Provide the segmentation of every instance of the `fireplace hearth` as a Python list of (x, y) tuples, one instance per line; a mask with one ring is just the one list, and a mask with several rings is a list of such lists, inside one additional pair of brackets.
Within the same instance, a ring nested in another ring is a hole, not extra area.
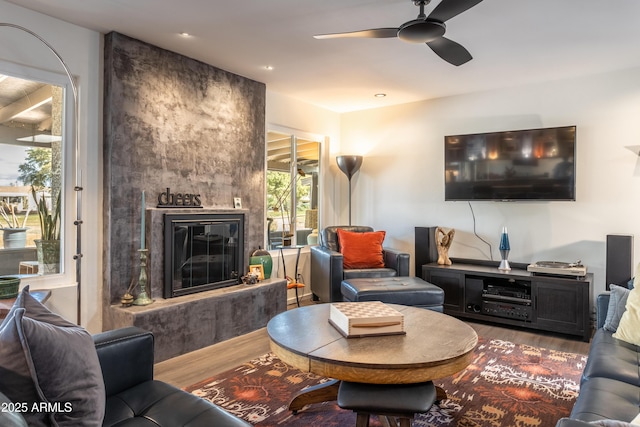
[(164, 298), (170, 298), (238, 284), (244, 264), (244, 215), (223, 213), (172, 214), (166, 213), (164, 217)]

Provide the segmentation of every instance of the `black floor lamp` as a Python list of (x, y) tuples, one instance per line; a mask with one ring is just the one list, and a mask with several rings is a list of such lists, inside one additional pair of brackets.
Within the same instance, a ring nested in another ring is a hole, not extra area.
[(349, 223), (347, 224), (351, 225), (351, 179), (354, 174), (359, 170), (362, 164), (363, 160), (363, 156), (348, 155), (343, 156), (337, 156), (336, 159), (337, 164), (341, 171), (347, 176), (349, 183)]

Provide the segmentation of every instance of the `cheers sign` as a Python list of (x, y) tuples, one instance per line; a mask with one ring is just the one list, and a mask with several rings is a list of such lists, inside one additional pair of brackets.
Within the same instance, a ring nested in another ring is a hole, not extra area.
[(169, 187), (166, 190), (158, 195), (158, 207), (185, 207), (202, 208), (202, 204), (200, 194), (182, 193), (172, 193)]

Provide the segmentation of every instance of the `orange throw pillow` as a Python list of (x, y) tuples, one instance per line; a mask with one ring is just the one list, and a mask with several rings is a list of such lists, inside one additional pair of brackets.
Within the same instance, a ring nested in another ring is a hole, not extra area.
[(354, 232), (338, 229), (337, 231), (340, 251), (343, 255), (343, 260), (344, 268), (349, 269), (381, 268), (385, 267), (384, 262), (382, 244), (386, 233), (385, 231), (365, 232)]

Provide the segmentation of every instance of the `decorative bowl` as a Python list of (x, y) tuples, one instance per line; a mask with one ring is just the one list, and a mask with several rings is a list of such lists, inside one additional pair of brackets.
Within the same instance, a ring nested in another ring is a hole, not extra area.
[(7, 276), (5, 277), (0, 277), (0, 299), (9, 299), (14, 298), (18, 295), (18, 291), (20, 283), (20, 278), (16, 277)]

